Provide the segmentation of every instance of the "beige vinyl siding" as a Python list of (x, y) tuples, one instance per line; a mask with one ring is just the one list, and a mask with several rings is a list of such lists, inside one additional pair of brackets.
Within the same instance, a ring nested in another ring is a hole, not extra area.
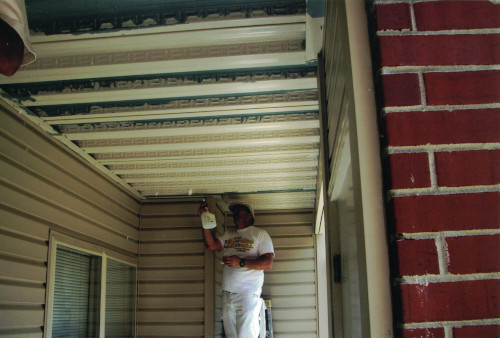
[[(138, 337), (177, 337), (181, 336), (200, 337), (214, 335), (206, 335), (206, 331), (213, 332), (212, 324), (205, 325), (206, 318), (205, 307), (207, 303), (209, 309), (213, 308), (213, 280), (210, 276), (214, 272), (209, 263), (214, 259), (212, 253), (205, 249), (200, 219), (197, 213), (198, 207), (201, 200), (192, 199), (185, 201), (147, 201), (142, 205), (141, 218), (141, 234), (138, 279)], [(209, 316), (210, 323), (214, 322)], [(205, 283), (207, 279), (209, 286)]]
[(23, 337), (41, 337), (43, 333), (45, 296), (45, 284), (47, 280), (47, 261), (49, 233), (51, 229), (101, 245), (134, 258), (138, 252), (139, 222), (139, 202), (67, 150), (47, 138), (45, 133), (21, 118), (4, 103), (0, 107), (0, 336)]
[(275, 259), (272, 271), (266, 271), (262, 298), (272, 300), (272, 314), (274, 334), (276, 338), (287, 337), (317, 337), (316, 288), (315, 255), (315, 248), (313, 223), (314, 219), (312, 211), (291, 210), (256, 214), (256, 226), (266, 230), (272, 238), (275, 249)]

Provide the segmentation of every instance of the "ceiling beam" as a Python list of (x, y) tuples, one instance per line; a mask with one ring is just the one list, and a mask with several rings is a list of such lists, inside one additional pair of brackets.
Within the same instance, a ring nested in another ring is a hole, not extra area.
[(313, 77), (306, 77), (306, 78), (275, 80), (268, 80), (249, 82), (221, 83), (197, 85), (188, 85), (165, 87), (157, 87), (130, 89), (108, 90), (84, 91), (64, 93), (34, 95), (29, 99), (23, 100), (22, 104), (28, 107), (33, 106), (44, 106), (49, 105), (93, 103), (97, 100), (100, 102), (121, 102), (131, 100), (143, 100), (190, 97), (219, 96), (255, 93), (268, 93), (286, 91), (312, 90), (317, 88), (317, 80)]

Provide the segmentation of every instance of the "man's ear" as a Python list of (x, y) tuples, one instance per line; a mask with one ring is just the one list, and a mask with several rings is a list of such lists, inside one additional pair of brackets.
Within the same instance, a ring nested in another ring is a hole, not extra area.
[(15, 74), (21, 65), (24, 55), (24, 44), (21, 38), (15, 30), (9, 25), (4, 21), (0, 19), (0, 73), (1, 73), (7, 76), (11, 76)]

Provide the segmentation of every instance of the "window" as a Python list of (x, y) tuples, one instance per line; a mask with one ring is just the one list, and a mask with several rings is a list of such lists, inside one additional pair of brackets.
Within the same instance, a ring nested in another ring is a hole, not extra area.
[(136, 261), (130, 258), (92, 244), (53, 232), (50, 243), (49, 275), (45, 332), (47, 337), (134, 337), (136, 328), (135, 322), (136, 298)]

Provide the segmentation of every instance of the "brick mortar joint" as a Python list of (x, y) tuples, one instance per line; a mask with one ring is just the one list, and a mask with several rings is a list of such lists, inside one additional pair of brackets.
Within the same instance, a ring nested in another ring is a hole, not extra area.
[(448, 273), (444, 275), (431, 274), (421, 275), (404, 276), (393, 279), (393, 285), (412, 285), (427, 286), (431, 284), (451, 283), (458, 282), (479, 281), (490, 280), (500, 280), (500, 272), (492, 272), (490, 273), (484, 273), (462, 274), (452, 274)]
[(382, 114), (400, 113), (409, 112), (416, 112), (439, 111), (449, 111), (472, 110), (495, 109), (500, 108), (500, 103), (488, 103), (486, 104), (457, 105), (431, 105), (425, 106), (421, 105), (407, 106), (396, 106), (386, 107), (382, 108)]
[(500, 318), (490, 318), (488, 319), (467, 320), (453, 321), (441, 321), (431, 322), (409, 323), (405, 323), (398, 325), (402, 329), (416, 329), (437, 328), (441, 328), (448, 327), (455, 328), (467, 326), (475, 326), (496, 325), (500, 325)]
[(409, 233), (402, 233), (398, 235), (398, 240), (418, 240), (431, 239), (436, 240), (440, 236), (444, 237), (442, 239), (461, 237), (479, 236), (492, 235), (500, 235), (500, 229), (476, 229), (472, 230), (447, 231), (431, 232)]
[(442, 73), (463, 72), (495, 71), (500, 70), (500, 65), (494, 64), (473, 65), (465, 64), (463, 65), (408, 65), (388, 66), (384, 66), (380, 68), (380, 75), (390, 75), (413, 74), (435, 73), (438, 72)]
[(376, 32), (377, 36), (389, 36), (401, 37), (412, 36), (432, 36), (467, 35), (479, 35), (500, 34), (500, 28), (486, 28), (464, 29), (441, 30), (433, 31), (422, 31), (414, 30), (408, 28), (404, 29), (398, 30), (391, 29), (379, 30)]
[(386, 147), (385, 151), (387, 155), (409, 153), (424, 153), (449, 152), (470, 151), (493, 150), (500, 150), (500, 143), (459, 143), (457, 144), (432, 144), (409, 146), (390, 146)]
[(396, 189), (388, 191), (386, 197), (388, 201), (394, 198), (403, 197), (426, 196), (442, 196), (447, 195), (466, 194), (481, 193), (500, 192), (500, 183), (495, 185), (470, 186), (452, 187), (440, 187), (436, 188), (430, 187), (426, 188), (404, 189)]

